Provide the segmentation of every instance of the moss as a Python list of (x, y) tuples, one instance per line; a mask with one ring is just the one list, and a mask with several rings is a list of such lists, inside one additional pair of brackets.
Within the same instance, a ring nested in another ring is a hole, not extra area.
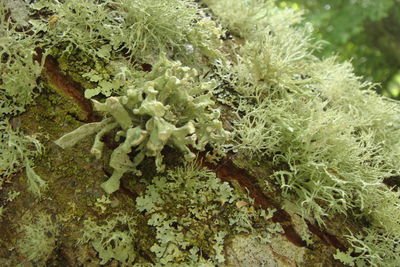
[[(46, 197), (52, 196), (55, 206), (56, 202), (61, 207), (67, 209), (62, 203), (67, 203), (72, 201), (75, 190), (84, 191), (87, 183), (91, 181), (86, 175), (93, 175), (101, 177), (103, 173), (101, 169), (92, 167), (86, 164), (91, 161), (90, 157), (85, 153), (76, 150), (69, 153), (62, 152), (54, 145), (52, 140), (59, 136), (60, 131), (64, 129), (71, 129), (82, 124), (73, 116), (69, 115), (70, 110), (73, 110), (74, 104), (54, 92), (45, 89), (46, 93), (37, 98), (35, 104), (29, 108), (28, 112), (20, 116), (21, 123), (25, 132), (36, 133), (41, 132), (40, 140), (44, 147), (44, 153), (35, 162), (37, 173), (46, 179), (48, 185), (48, 189), (45, 193)], [(65, 166), (71, 163), (70, 167)], [(60, 192), (60, 188), (65, 189)], [(82, 215), (86, 212), (82, 210)]]

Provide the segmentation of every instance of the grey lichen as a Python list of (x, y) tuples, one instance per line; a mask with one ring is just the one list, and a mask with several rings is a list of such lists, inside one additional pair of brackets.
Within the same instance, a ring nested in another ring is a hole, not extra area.
[[(27, 104), (29, 104), (37, 93), (33, 90), (39, 87), (36, 80), (40, 75), (42, 67), (37, 61), (33, 61), (32, 57), (36, 55), (35, 49), (36, 35), (32, 35), (27, 34), (23, 27), (16, 23), (12, 23), (12, 18), (7, 16), (8, 8), (3, 2), (0, 2), (0, 36), (1, 40), (0, 51), (0, 104), (0, 120), (4, 120), (5, 116), (16, 115), (24, 111)], [(18, 7), (16, 10), (20, 10)]]

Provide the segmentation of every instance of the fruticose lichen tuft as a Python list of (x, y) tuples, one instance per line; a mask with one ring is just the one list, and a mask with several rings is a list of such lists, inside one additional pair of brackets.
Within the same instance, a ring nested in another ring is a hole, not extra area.
[(150, 63), (157, 61), (160, 54), (165, 53), (186, 58), (190, 61), (198, 61), (204, 55), (209, 56), (211, 59), (217, 55), (221, 42), (215, 32), (219, 33), (214, 22), (207, 18), (199, 10), (198, 6), (194, 1), (166, 0), (153, 1), (149, 0), (108, 0), (104, 1), (80, 0), (59, 1), (39, 0), (31, 6), (40, 13), (48, 13), (49, 17), (43, 18), (44, 22), (34, 21), (34, 31), (45, 35), (42, 42), (48, 48), (62, 48), (64, 54), (70, 54), (79, 51), (91, 57), (108, 61), (112, 57), (121, 52), (133, 59), (139, 61), (146, 61)]
[[(154, 66), (152, 71), (145, 76), (145, 80), (126, 89), (125, 95), (108, 97), (104, 103), (93, 100), (94, 109), (105, 114), (106, 118), (100, 122), (86, 124), (72, 132), (55, 141), (60, 147), (65, 148), (72, 146), (78, 141), (86, 136), (97, 132), (94, 144), (91, 151), (97, 158), (101, 157), (103, 147), (102, 136), (114, 129), (118, 129), (115, 138), (122, 143), (114, 151), (111, 156), (110, 165), (114, 170), (113, 174), (109, 180), (102, 184), (103, 189), (110, 194), (118, 189), (122, 175), (127, 172), (132, 172), (140, 176), (140, 172), (137, 168), (145, 157), (154, 157), (158, 172), (164, 170), (162, 151), (165, 145), (173, 146), (183, 153), (185, 160), (195, 159), (195, 155), (190, 149), (204, 150), (207, 144), (214, 144), (223, 143), (228, 136), (228, 132), (224, 130), (219, 119), (220, 115), (219, 109), (213, 108), (214, 103), (211, 99), (213, 89), (216, 84), (212, 81), (203, 81), (199, 78), (196, 70), (191, 68), (182, 66), (179, 62), (169, 61), (164, 57)], [(132, 161), (128, 155), (132, 152), (136, 153)]]

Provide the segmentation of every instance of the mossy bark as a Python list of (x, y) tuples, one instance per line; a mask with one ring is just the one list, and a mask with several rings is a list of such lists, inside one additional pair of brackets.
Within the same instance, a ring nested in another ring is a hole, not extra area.
[[(150, 249), (155, 239), (155, 230), (148, 226), (146, 216), (136, 211), (135, 198), (144, 191), (145, 185), (131, 175), (127, 175), (122, 181), (121, 189), (110, 196), (110, 204), (102, 205), (100, 200), (105, 193), (100, 187), (101, 183), (108, 179), (112, 171), (108, 165), (109, 156), (116, 145), (112, 139), (106, 136), (106, 155), (99, 161), (89, 154), (94, 137), (87, 138), (71, 149), (64, 150), (54, 144), (54, 140), (82, 125), (84, 120), (96, 120), (96, 114), (91, 113), (91, 109), (82, 98), (76, 96), (82, 93), (76, 83), (60, 72), (54, 60), (44, 70), (44, 89), (25, 113), (16, 118), (24, 132), (31, 135), (36, 134), (45, 147), (44, 153), (35, 161), (35, 170), (48, 183), (48, 187), (40, 198), (27, 191), (26, 176), (23, 172), (18, 172), (0, 192), (0, 197), (6, 207), (0, 226), (1, 239), (0, 250), (0, 258), (4, 266), (13, 266), (19, 263), (35, 266), (35, 264), (46, 266), (100, 266), (100, 260), (96, 252), (89, 244), (77, 246), (84, 220), (89, 217), (98, 219), (99, 223), (112, 214), (118, 213), (133, 214), (138, 218), (136, 228), (138, 235), (136, 247), (137, 262), (154, 264), (156, 260)], [(277, 209), (272, 220), (281, 224), (286, 233), (273, 237), (271, 244), (262, 244), (250, 235), (240, 235), (225, 241), (226, 266), (258, 266), (264, 263), (270, 266), (316, 266), (321, 263), (326, 266), (341, 266), (331, 258), (336, 249), (345, 249), (345, 244), (334, 235), (344, 232), (339, 219), (328, 227), (329, 231), (321, 229), (302, 219), (295, 213), (290, 214), (283, 210), (280, 193), (267, 190), (262, 178), (270, 174), (271, 170), (268, 164), (263, 167), (250, 164), (236, 156), (228, 157), (216, 165), (203, 163), (204, 167), (212, 169), (222, 181), (228, 182), (238, 190), (247, 191), (255, 201), (254, 205), (265, 209), (270, 208)], [(22, 238), (21, 225), (28, 225), (32, 223), (31, 218), (40, 214), (49, 214), (59, 231), (55, 248), (47, 257), (38, 262), (31, 262), (22, 255), (16, 246), (17, 240)], [(144, 175), (140, 178), (149, 180), (156, 175), (155, 166), (153, 160), (145, 160), (142, 169)], [(165, 149), (165, 163), (170, 167), (176, 165), (179, 152), (172, 149)], [(21, 194), (12, 201), (6, 200), (9, 193), (15, 191)], [(313, 244), (308, 244), (303, 240), (306, 235), (312, 240)], [(106, 264), (112, 266), (119, 264), (115, 261)], [(202, 163), (204, 159), (200, 154), (198, 161)]]

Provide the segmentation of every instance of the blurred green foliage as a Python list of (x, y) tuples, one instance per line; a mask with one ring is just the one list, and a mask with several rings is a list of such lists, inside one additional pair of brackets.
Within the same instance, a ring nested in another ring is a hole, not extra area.
[(396, 0), (383, 0), (379, 1), (367, 0), (296, 0), (292, 1), (279, 1), (281, 6), (285, 7), (288, 6), (298, 9), (304, 9), (305, 17), (305, 21), (313, 23), (317, 37), (325, 40), (329, 43), (317, 53), (323, 57), (328, 55), (337, 54), (340, 60), (351, 60), (354, 66), (356, 74), (364, 76), (368, 80), (380, 83), (382, 86), (377, 88), (377, 92), (390, 97), (400, 99), (400, 1)]

